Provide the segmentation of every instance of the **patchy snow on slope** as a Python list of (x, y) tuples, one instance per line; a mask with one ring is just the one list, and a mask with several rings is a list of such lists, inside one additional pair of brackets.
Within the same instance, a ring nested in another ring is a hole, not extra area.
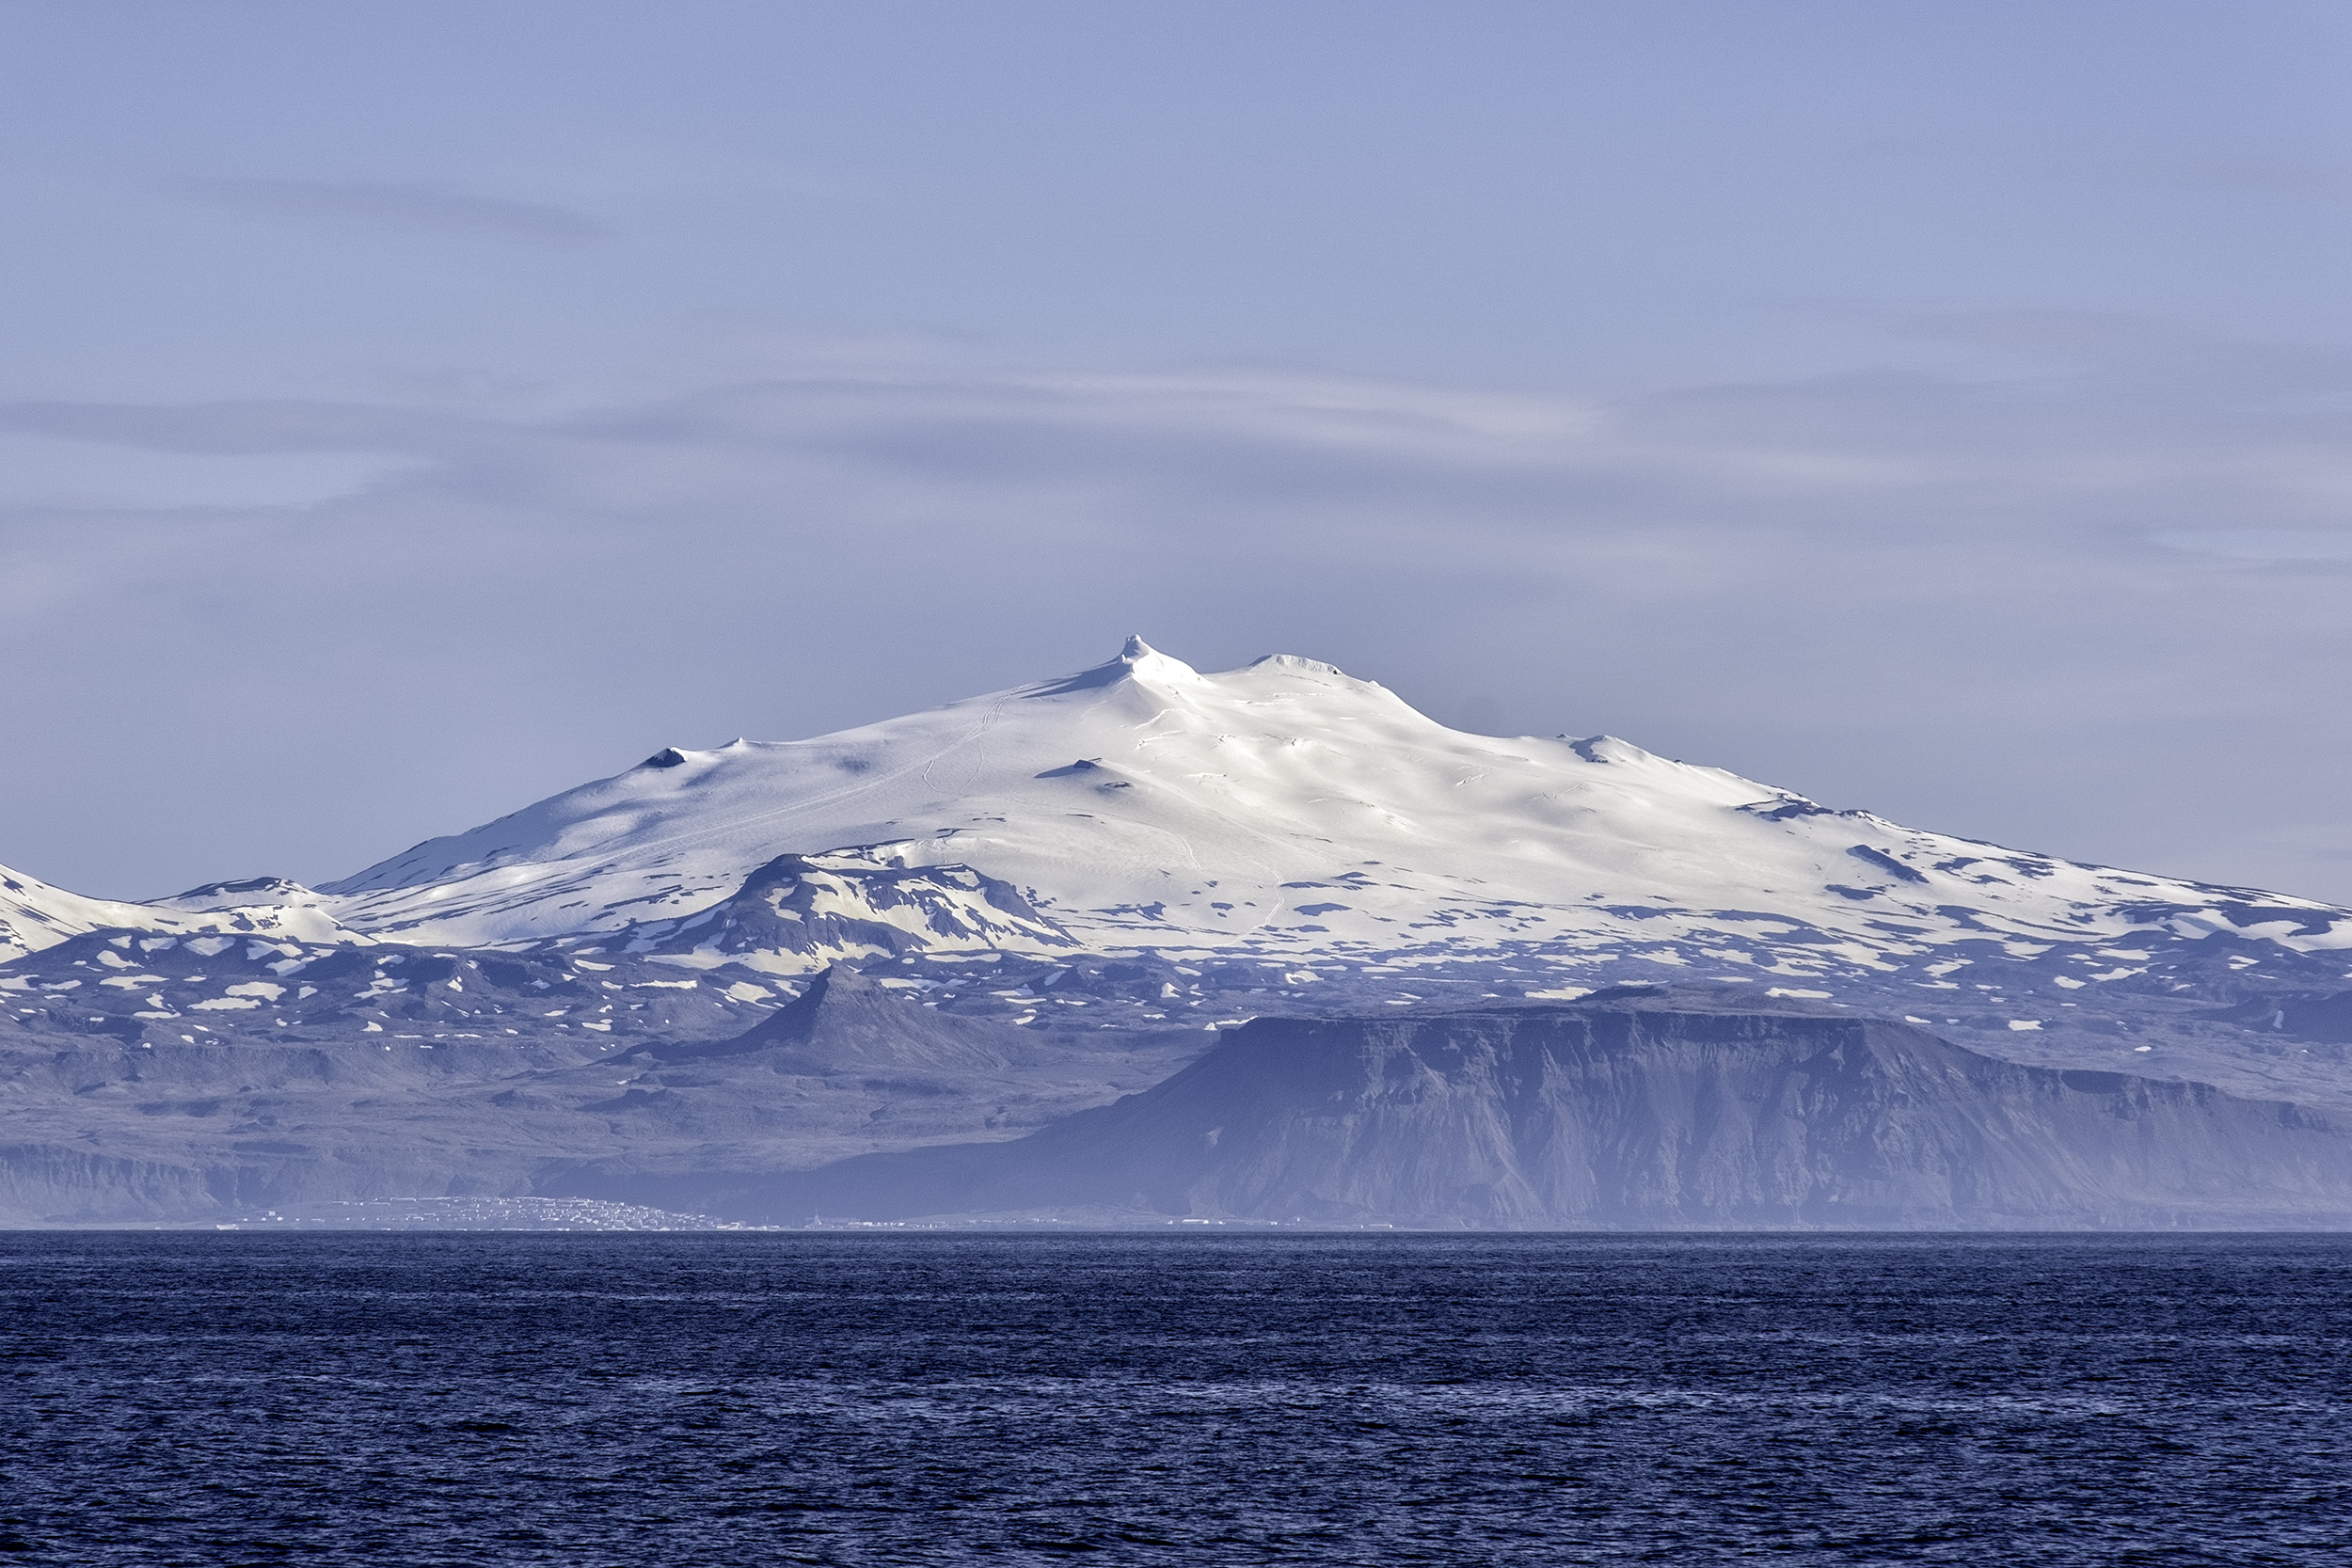
[(429, 842), (322, 890), (325, 910), (351, 927), (398, 941), (482, 945), (624, 929), (665, 942), (780, 856), (859, 855), (859, 863), (968, 869), (1018, 889), (1041, 924), (1097, 950), (1428, 962), (1501, 950), (1623, 954), (1789, 974), (1884, 971), (1965, 940), (2017, 951), (2138, 936), (2261, 938), (2302, 951), (2352, 946), (2352, 914), (2303, 900), (2088, 866), (1900, 827), (1866, 813), (1837, 812), (1720, 769), (1669, 761), (1615, 737), (1502, 739), (1447, 730), (1375, 684), (1311, 659), (1278, 655), (1218, 675), (1199, 673), (1136, 640), (1104, 666), (812, 740), (662, 751), (630, 771), (568, 791), (469, 832)]

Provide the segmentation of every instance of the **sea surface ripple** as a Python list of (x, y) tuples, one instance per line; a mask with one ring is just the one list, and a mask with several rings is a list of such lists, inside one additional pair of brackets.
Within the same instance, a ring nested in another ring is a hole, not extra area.
[(1897, 1237), (1316, 1235), (360, 1234), (0, 1233), (0, 1549), (49, 1563), (600, 1564), (1329, 1563), (2315, 1564), (2352, 1560), (2352, 1238), (2334, 1236)]

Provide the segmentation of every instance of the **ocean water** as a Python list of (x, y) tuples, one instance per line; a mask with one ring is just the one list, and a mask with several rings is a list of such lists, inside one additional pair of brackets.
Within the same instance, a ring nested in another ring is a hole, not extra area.
[(1344, 1563), (2321, 1564), (2352, 1560), (2352, 1238), (615, 1234), (0, 1234), (0, 1546), (39, 1563), (702, 1564)]

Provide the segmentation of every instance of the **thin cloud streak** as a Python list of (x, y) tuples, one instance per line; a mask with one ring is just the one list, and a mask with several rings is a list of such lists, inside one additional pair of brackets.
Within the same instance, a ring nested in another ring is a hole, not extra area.
[(173, 182), (177, 193), (210, 205), (280, 220), (336, 227), (361, 227), (402, 231), (483, 237), (537, 245), (578, 245), (612, 238), (612, 227), (590, 214), (555, 204), (481, 196), (427, 184), (247, 178), (192, 178)]

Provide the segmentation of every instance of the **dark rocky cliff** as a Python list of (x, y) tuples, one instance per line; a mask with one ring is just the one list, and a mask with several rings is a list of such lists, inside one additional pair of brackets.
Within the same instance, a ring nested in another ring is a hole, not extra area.
[(2352, 1223), (2352, 1125), (2337, 1114), (2130, 1074), (2038, 1068), (1989, 1058), (1905, 1025), (1743, 996), (1634, 992), (1582, 1001), (1350, 1020), (1256, 1022), (1160, 1085), (1012, 1142), (860, 1157), (768, 1182), (645, 1196), (780, 1221), (1021, 1212), (1513, 1227), (1940, 1227), (2328, 1225)]

